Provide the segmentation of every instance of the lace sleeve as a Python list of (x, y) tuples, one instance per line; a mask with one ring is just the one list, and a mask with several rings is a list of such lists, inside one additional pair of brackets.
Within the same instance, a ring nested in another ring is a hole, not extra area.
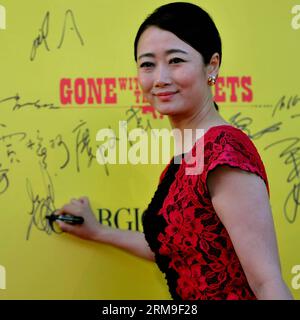
[(229, 132), (227, 131), (223, 131), (205, 143), (205, 156), (207, 160), (205, 166), (203, 177), (203, 184), (207, 191), (206, 180), (209, 172), (213, 170), (220, 165), (226, 165), (256, 174), (264, 180), (269, 195), (269, 186), (265, 169), (263, 163), (257, 150), (253, 143), (247, 135), (240, 130), (234, 128)]

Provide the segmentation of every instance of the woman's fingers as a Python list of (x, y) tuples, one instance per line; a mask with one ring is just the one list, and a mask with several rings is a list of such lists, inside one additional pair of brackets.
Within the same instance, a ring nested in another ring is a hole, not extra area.
[(84, 196), (77, 199), (75, 198), (71, 198), (69, 203), (66, 204), (61, 208), (55, 211), (59, 214), (61, 214), (64, 210), (68, 213), (72, 214), (73, 212), (74, 214), (78, 213), (78, 208), (82, 208), (83, 205), (88, 205), (89, 207), (89, 201), (88, 197)]
[(84, 196), (83, 197), (70, 199), (70, 202), (66, 204), (61, 208), (56, 211), (55, 214), (62, 215), (67, 214), (75, 216), (80, 216), (84, 218), (84, 223), (79, 225), (74, 225), (58, 220), (55, 221), (60, 229), (64, 232), (74, 235), (87, 240), (92, 240), (96, 238), (99, 232), (100, 226), (99, 222), (97, 221), (91, 208), (90, 203), (88, 197)]
[(73, 226), (58, 220), (55, 221), (55, 222), (63, 232), (70, 232)]
[(72, 198), (70, 201), (71, 204), (78, 205), (82, 203), (79, 199)]
[(70, 203), (65, 205), (60, 209), (59, 208), (60, 213), (58, 214), (70, 214), (76, 216), (78, 216), (82, 214), (81, 206), (77, 205), (79, 204)]
[(83, 196), (79, 198), (79, 200), (82, 204), (89, 205), (89, 198), (87, 196)]

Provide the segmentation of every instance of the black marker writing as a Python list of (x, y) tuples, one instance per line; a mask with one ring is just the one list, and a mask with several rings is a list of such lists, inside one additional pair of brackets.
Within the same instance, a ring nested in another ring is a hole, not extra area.
[(30, 56), (30, 60), (32, 61), (35, 59), (37, 51), (38, 48), (44, 43), (46, 50), (50, 51), (50, 50), (47, 43), (47, 39), (49, 31), (49, 14), (50, 16), (49, 10), (46, 14), (42, 23), (42, 25), (39, 30), (39, 35), (34, 39), (32, 47)]
[(296, 219), (300, 203), (300, 138), (294, 137), (279, 140), (265, 147), (265, 150), (272, 148), (279, 145), (285, 147), (280, 153), (279, 157), (284, 159), (284, 164), (293, 167), (289, 174), (287, 178), (287, 182), (292, 184), (292, 188), (287, 197), (284, 204), (284, 215), (286, 219), (289, 223), (294, 223)]
[[(300, 183), (296, 184), (294, 184), (285, 201), (284, 206), (284, 215), (286, 219), (289, 223), (294, 223), (296, 219), (300, 205)], [(291, 211), (289, 212), (288, 210), (290, 207)]]
[(90, 139), (90, 132), (88, 128), (84, 127), (86, 124), (86, 122), (81, 122), (72, 132), (76, 134), (75, 150), (76, 156), (76, 167), (78, 172), (80, 172), (80, 156), (84, 154), (87, 156), (88, 161), (87, 166), (90, 167), (93, 160), (96, 158), (93, 151), (91, 146), (90, 145), (91, 140)]
[[(37, 51), (39, 47), (43, 44), (44, 44), (47, 51), (51, 51), (48, 45), (47, 40), (49, 33), (49, 29), (50, 13), (48, 10), (45, 16), (41, 27), (40, 27), (38, 36), (34, 39), (32, 46), (30, 57), (30, 60), (33, 61), (36, 57)], [(64, 43), (67, 31), (68, 30), (74, 31), (76, 36), (79, 40), (80, 43), (83, 47), (84, 43), (84, 42), (79, 30), (79, 29), (75, 20), (75, 17), (72, 11), (73, 10), (68, 9), (65, 13), (64, 21), (59, 44), (58, 44), (57, 48), (60, 49)]]
[(250, 126), (253, 122), (253, 118), (246, 116), (242, 116), (242, 112), (239, 112), (233, 116), (228, 121), (236, 127), (244, 131), (249, 137), (249, 138), (253, 140), (258, 139), (267, 134), (275, 132), (280, 130), (282, 123), (283, 122), (278, 122), (271, 125), (255, 133), (251, 132)]
[(8, 189), (9, 185), (9, 181), (7, 173), (8, 173), (8, 169), (2, 169), (2, 165), (0, 162), (0, 195), (2, 194)]
[(300, 97), (297, 95), (293, 96), (291, 96), (287, 98), (286, 96), (282, 96), (276, 104), (273, 110), (272, 117), (279, 111), (285, 110), (289, 110), (297, 105), (300, 105)]
[(14, 101), (13, 110), (13, 111), (18, 110), (25, 107), (34, 107), (37, 109), (46, 109), (44, 108), (51, 109), (58, 109), (59, 107), (54, 105), (53, 103), (47, 104), (42, 104), (40, 103), (40, 99), (38, 99), (32, 102), (20, 103), (19, 102), (19, 101), (21, 98), (18, 93), (14, 96), (10, 97), (0, 100), (0, 104), (11, 100)]
[(68, 23), (69, 20), (71, 24), (71, 25), (69, 29), (75, 32), (82, 46), (84, 45), (84, 42), (82, 38), (76, 23), (74, 15), (72, 11), (70, 9), (66, 11), (65, 16), (63, 28), (60, 42), (57, 48), (60, 49), (64, 41)]
[(69, 149), (67, 145), (64, 141), (61, 134), (58, 134), (55, 138), (50, 140), (50, 143), (52, 148), (56, 148), (57, 147), (61, 149), (65, 155), (64, 159), (65, 159), (63, 163), (60, 165), (60, 169), (64, 169), (66, 167), (70, 160), (70, 153)]
[(26, 182), (26, 187), (27, 191), (31, 204), (31, 209), (29, 213), (30, 217), (30, 220), (26, 236), (26, 240), (29, 240), (30, 235), (33, 227), (36, 227), (39, 231), (43, 231), (47, 234), (51, 234), (53, 231), (46, 216), (51, 214), (55, 209), (54, 201), (55, 201), (54, 191), (54, 187), (50, 176), (48, 172), (41, 165), (41, 170), (43, 177), (43, 182), (45, 189), (45, 195), (43, 196), (38, 194), (34, 192), (31, 182), (27, 177)]

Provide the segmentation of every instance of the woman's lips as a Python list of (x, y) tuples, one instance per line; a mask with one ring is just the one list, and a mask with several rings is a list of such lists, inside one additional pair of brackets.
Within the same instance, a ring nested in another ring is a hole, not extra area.
[(171, 99), (178, 91), (174, 92), (163, 92), (155, 93), (154, 95), (158, 97), (161, 101), (167, 101)]

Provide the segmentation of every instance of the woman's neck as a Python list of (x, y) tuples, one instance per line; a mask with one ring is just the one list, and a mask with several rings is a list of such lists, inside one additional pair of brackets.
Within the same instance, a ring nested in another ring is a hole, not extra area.
[(172, 116), (174, 115), (170, 115), (169, 118), (170, 123), (173, 129), (179, 129), (183, 133), (185, 129), (191, 129), (195, 131), (197, 129), (204, 129), (206, 132), (210, 127), (223, 124), (228, 124), (220, 115), (216, 109), (213, 101), (208, 102), (203, 107), (199, 107), (199, 111), (196, 113), (192, 113), (191, 115), (183, 114)]
[(180, 137), (176, 144), (182, 145), (182, 137), (184, 137), (184, 140), (188, 141), (188, 143), (184, 142), (182, 148), (183, 152), (188, 152), (197, 140), (206, 133), (208, 129), (214, 126), (223, 125), (228, 125), (229, 123), (224, 120), (220, 115), (216, 109), (212, 100), (207, 103), (202, 106), (204, 107), (199, 107), (199, 110), (196, 114), (195, 112), (190, 116), (185, 114), (173, 116), (170, 115), (169, 118), (170, 123), (173, 129), (176, 129), (180, 131)]

